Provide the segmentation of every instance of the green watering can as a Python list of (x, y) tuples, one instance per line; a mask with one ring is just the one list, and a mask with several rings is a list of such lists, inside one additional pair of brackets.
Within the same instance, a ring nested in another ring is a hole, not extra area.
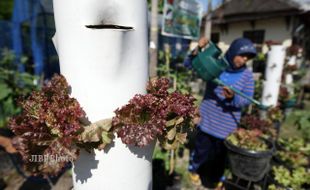
[(203, 51), (198, 53), (198, 55), (193, 59), (192, 64), (193, 68), (204, 81), (212, 81), (218, 85), (225, 86), (226, 86), (237, 94), (247, 99), (253, 103), (259, 106), (260, 109), (268, 109), (269, 107), (262, 104), (258, 101), (246, 95), (239, 90), (233, 87), (226, 84), (220, 80), (218, 78), (222, 72), (226, 70), (227, 67), (229, 67), (229, 64), (225, 57), (221, 57), (219, 56), (223, 53), (222, 52), (215, 44), (210, 41), (208, 47)]

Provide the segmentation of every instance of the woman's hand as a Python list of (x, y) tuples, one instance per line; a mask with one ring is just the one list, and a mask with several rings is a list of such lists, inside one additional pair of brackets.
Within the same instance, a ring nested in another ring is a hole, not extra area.
[(200, 38), (198, 42), (198, 46), (192, 51), (192, 55), (194, 55), (194, 56), (198, 54), (199, 50), (200, 49), (204, 48), (209, 42), (209, 40), (205, 37), (201, 37), (203, 38)]
[(200, 48), (204, 48), (209, 42), (209, 40), (205, 37), (203, 37), (199, 39), (198, 43), (198, 47)]
[(235, 94), (234, 91), (233, 91), (226, 86), (224, 86), (223, 89), (223, 95), (224, 95), (226, 99), (232, 99), (233, 98)]
[(6, 137), (0, 136), (0, 146), (2, 146), (5, 150), (6, 152), (11, 153), (15, 153), (18, 151), (13, 147), (12, 142), (12, 140), (11, 139)]
[(195, 114), (193, 121), (195, 125), (198, 125), (199, 124), (201, 120), (199, 108), (196, 108), (195, 111), (194, 116)]

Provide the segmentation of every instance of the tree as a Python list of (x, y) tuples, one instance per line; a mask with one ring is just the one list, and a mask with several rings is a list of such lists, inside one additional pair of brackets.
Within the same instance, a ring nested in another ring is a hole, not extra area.
[[(158, 13), (163, 13), (164, 4), (164, 0), (158, 0)], [(151, 5), (152, 1), (153, 0), (148, 0), (147, 3), (148, 1), (148, 6), (149, 10), (151, 10), (152, 4)]]
[(10, 20), (12, 16), (12, 14), (14, 2), (13, 0), (4, 0), (0, 1), (0, 20)]

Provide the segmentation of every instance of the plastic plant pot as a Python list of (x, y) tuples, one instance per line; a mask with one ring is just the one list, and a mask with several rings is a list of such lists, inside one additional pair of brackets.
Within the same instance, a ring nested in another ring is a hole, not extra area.
[(228, 157), (232, 173), (238, 177), (242, 179), (250, 181), (255, 182), (262, 180), (265, 175), (270, 169), (270, 161), (275, 150), (274, 148), (274, 144), (270, 141), (266, 141), (269, 147), (269, 149), (265, 151), (251, 151), (234, 145), (228, 141), (226, 140), (224, 143), (228, 150)]

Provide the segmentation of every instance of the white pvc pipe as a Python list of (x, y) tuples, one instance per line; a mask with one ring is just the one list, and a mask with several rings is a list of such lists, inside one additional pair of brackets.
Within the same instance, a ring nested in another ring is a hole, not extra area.
[(281, 79), (283, 68), (285, 56), (285, 49), (283, 45), (272, 45), (270, 50), (268, 53), (267, 65), (265, 73), (266, 79), (264, 83), (263, 95), (262, 100), (262, 104), (268, 106), (276, 106), (277, 104), (279, 93), (280, 86), (281, 82)]
[[(285, 83), (287, 86), (288, 92), (289, 90), (290, 95), (293, 95), (294, 93), (293, 79), (293, 75), (290, 71), (290, 73), (287, 73), (285, 77)], [(293, 56), (290, 56), (288, 61), (287, 64), (289, 66), (296, 66), (297, 64), (296, 65), (297, 61), (297, 56), (295, 55), (291, 55)]]
[[(53, 0), (56, 26), (56, 35), (53, 39), (59, 56), (61, 72), (66, 78), (72, 89), (72, 96), (76, 98), (86, 112), (89, 120), (93, 122), (114, 116), (114, 109), (127, 104), (128, 100), (138, 93), (144, 94), (148, 76), (147, 15), (147, 5), (145, 0)], [(96, 151), (92, 154), (82, 151), (79, 160), (74, 163), (73, 176), (75, 190), (105, 189), (110, 190), (146, 190), (152, 188), (152, 154), (155, 143), (145, 148), (127, 147), (117, 138), (114, 144), (108, 147), (108, 151)], [(121, 29), (90, 29), (85, 25), (115, 25), (133, 27), (133, 30)]]

